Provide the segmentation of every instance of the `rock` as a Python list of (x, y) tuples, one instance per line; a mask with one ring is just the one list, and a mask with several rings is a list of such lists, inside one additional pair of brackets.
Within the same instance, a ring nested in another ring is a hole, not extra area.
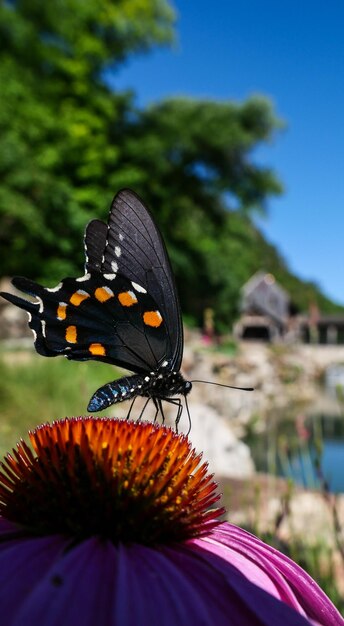
[[(227, 420), (219, 415), (216, 411), (208, 406), (192, 402), (189, 402), (189, 407), (192, 423), (189, 438), (198, 452), (203, 452), (203, 460), (209, 461), (209, 467), (210, 471), (219, 475), (230, 477), (247, 478), (253, 475), (255, 470), (253, 461), (248, 446), (239, 440), (234, 434)], [(183, 429), (187, 431), (185, 424)]]

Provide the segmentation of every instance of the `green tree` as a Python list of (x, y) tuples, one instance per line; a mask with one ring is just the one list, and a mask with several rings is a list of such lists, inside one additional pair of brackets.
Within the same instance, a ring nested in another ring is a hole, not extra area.
[(86, 221), (96, 214), (103, 215), (116, 186), (112, 174), (119, 169), (119, 136), (123, 142), (123, 128), (131, 107), (129, 95), (111, 93), (104, 83), (103, 74), (106, 69), (114, 69), (131, 54), (149, 49), (153, 44), (168, 43), (172, 39), (174, 14), (167, 0), (61, 0), (43, 3), (37, 0), (18, 0), (0, 3), (0, 83), (1, 87), (0, 120), (1, 145), (0, 158), (0, 221), (1, 273), (10, 275), (20, 272), (39, 278), (53, 281), (63, 274), (74, 272), (81, 259), (80, 237)]

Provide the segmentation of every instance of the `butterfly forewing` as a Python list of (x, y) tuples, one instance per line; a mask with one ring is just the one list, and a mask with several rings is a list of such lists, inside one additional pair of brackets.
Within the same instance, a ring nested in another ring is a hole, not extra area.
[(136, 194), (129, 190), (121, 190), (114, 199), (110, 212), (107, 237), (102, 268), (103, 273), (119, 272), (144, 288), (156, 302), (164, 318), (172, 349), (172, 354), (168, 355), (174, 369), (180, 370), (183, 348), (183, 335), (181, 315), (173, 276), (169, 260), (163, 240), (148, 210)]

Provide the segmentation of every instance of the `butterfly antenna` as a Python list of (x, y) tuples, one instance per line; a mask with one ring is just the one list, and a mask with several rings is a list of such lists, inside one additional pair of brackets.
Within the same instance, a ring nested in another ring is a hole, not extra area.
[(245, 391), (254, 391), (254, 388), (252, 387), (240, 387), (228, 385), (223, 384), (215, 382), (202, 380), (192, 380), (191, 383), (201, 383), (214, 385), (223, 387), (228, 388), (240, 390)]

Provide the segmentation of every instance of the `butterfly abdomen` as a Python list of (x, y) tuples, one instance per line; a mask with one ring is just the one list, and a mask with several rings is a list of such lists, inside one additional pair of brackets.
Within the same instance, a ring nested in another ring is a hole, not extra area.
[(143, 384), (143, 377), (139, 375), (133, 375), (128, 377), (124, 377), (109, 383), (108, 383), (97, 390), (92, 397), (88, 405), (87, 410), (91, 412), (95, 412), (103, 410), (112, 405), (132, 398), (140, 394)]

